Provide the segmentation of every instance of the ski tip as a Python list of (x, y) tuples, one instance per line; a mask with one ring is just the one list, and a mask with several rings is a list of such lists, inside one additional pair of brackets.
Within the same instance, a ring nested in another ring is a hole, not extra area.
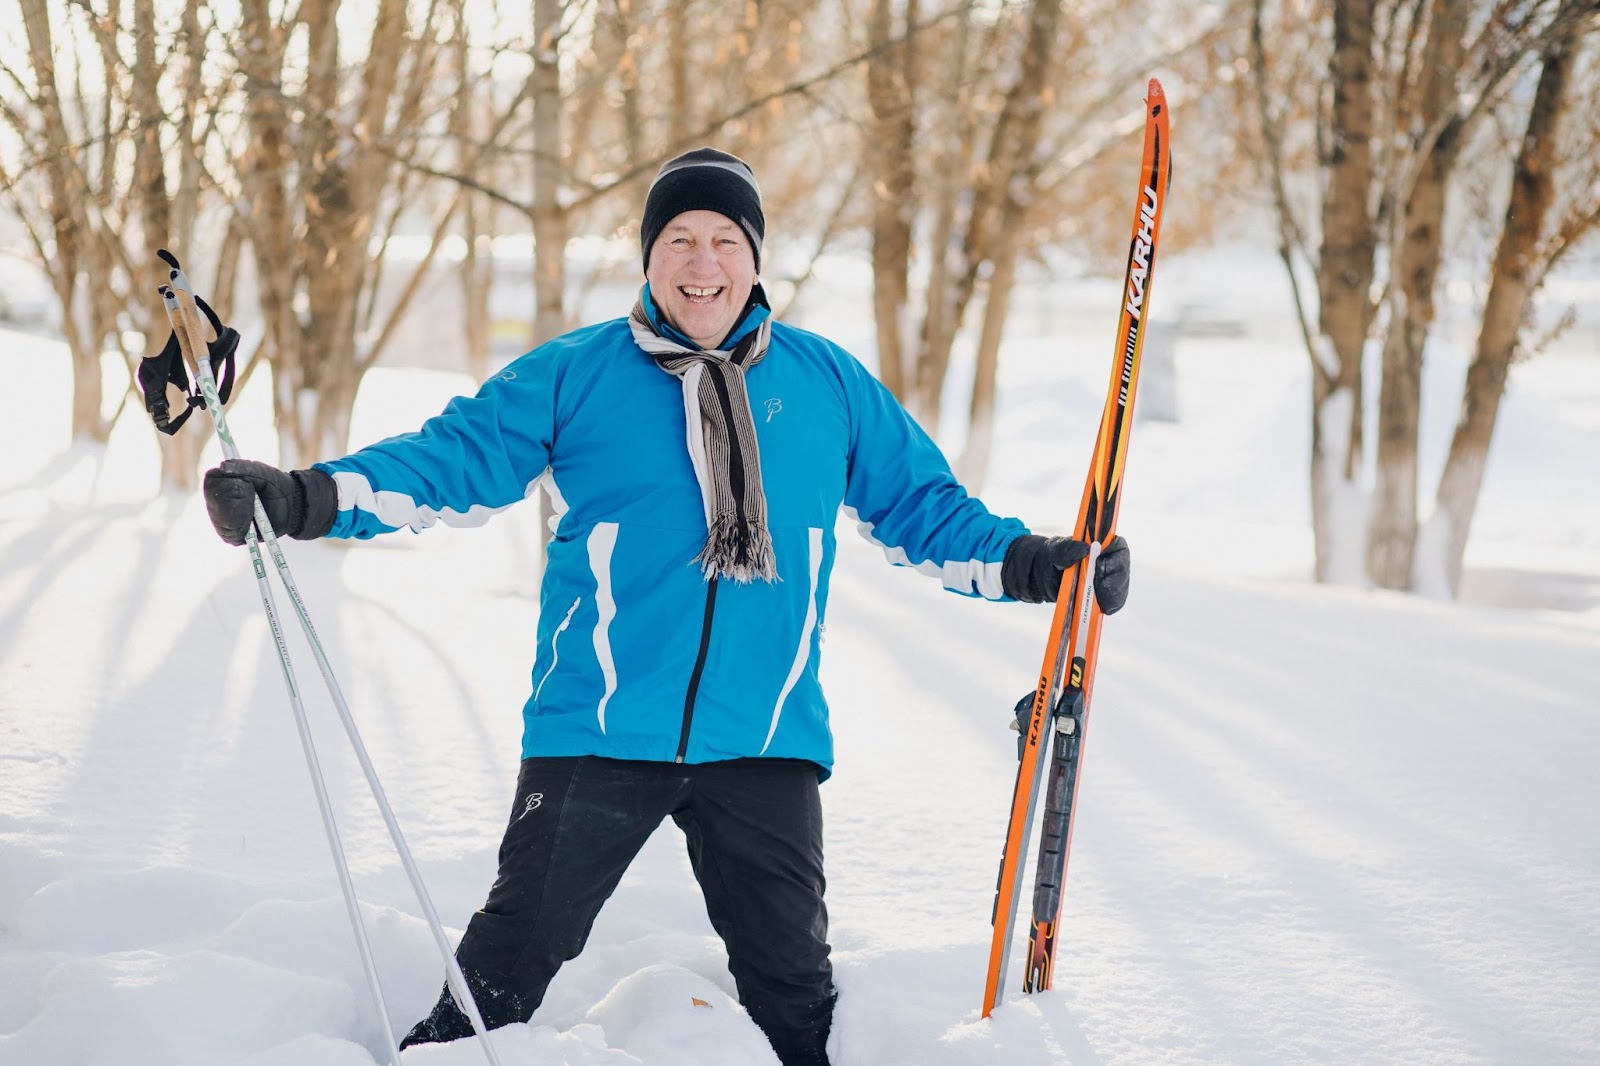
[(1147, 107), (1152, 117), (1160, 115), (1165, 108), (1165, 94), (1159, 79), (1151, 77), (1147, 86)]
[(175, 270), (180, 270), (181, 266), (175, 256), (165, 248), (157, 250), (157, 256), (164, 262)]

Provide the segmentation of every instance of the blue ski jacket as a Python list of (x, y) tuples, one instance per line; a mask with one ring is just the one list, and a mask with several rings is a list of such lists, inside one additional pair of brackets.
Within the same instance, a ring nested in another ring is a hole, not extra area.
[[(523, 757), (577, 755), (693, 763), (757, 756), (807, 759), (829, 774), (833, 758), (827, 706), (817, 677), (839, 508), (896, 564), (913, 566), (959, 594), (1004, 600), (999, 573), (1006, 548), (1027, 529), (1017, 519), (996, 517), (958, 484), (941, 452), (884, 387), (848, 352), (816, 334), (774, 322), (768, 353), (747, 375), (779, 581), (707, 580), (693, 561), (707, 535), (704, 505), (689, 455), (682, 385), (636, 345), (625, 317), (564, 334), (512, 362), (470, 398), (458, 397), (416, 432), (383, 440), (339, 460), (317, 464), (338, 486), (339, 512), (329, 536), (364, 538), (406, 527), (476, 524), (545, 487), (558, 514), (541, 588), (536, 657), (524, 713)], [(756, 328), (769, 311), (757, 305), (727, 343)], [(644, 305), (662, 329), (646, 285)]]

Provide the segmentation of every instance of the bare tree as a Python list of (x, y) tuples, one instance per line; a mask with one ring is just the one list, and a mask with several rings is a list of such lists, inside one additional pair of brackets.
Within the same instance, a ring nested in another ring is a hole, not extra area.
[[(153, 0), (111, 5), (102, 18), (78, 6), (56, 10), (36, 0), (20, 5), (27, 44), (27, 71), (3, 70), (12, 90), (0, 102), (0, 112), (17, 137), (18, 150), (4, 168), (6, 202), (21, 222), (57, 296), (73, 371), (72, 431), (74, 438), (105, 442), (115, 417), (103, 414), (102, 354), (118, 350), (131, 370), (121, 412), (133, 394), (132, 362), (162, 341), (168, 327), (153, 294), (157, 279), (148, 271), (153, 248), (192, 233), (199, 204), (193, 195), (186, 211), (173, 210), (172, 184), (191, 190), (198, 184), (198, 153), (209, 132), (193, 120), (204, 103), (196, 49), (200, 32), (197, 0), (186, 0), (165, 27), (159, 26)], [(162, 483), (169, 486), (192, 486), (203, 429), (180, 439), (162, 437)]]
[[(462, 189), (462, 259), (459, 270), (464, 318), (462, 333), (469, 373), (479, 381), (487, 377), (491, 339), (490, 299), (495, 263), (489, 247), (494, 229), (495, 205), (479, 192)], [(480, 159), (477, 149), (488, 104), (486, 88), (473, 73), (469, 52), (470, 34), (464, 20), (450, 43), (453, 75), (458, 89), (449, 124), (458, 168), (464, 171), (493, 161)]]
[[(105, 442), (111, 429), (101, 410), (103, 397), (101, 354), (114, 325), (102, 294), (108, 291), (105, 256), (97, 254), (95, 244), (103, 238), (91, 213), (90, 186), (96, 174), (85, 142), (93, 137), (101, 153), (110, 150), (109, 131), (92, 127), (98, 112), (80, 96), (75, 102), (81, 128), (71, 132), (56, 65), (56, 33), (45, 0), (21, 0), (34, 109), (29, 113), (23, 104), (7, 100), (5, 115), (24, 145), (37, 146), (7, 178), (7, 187), (47, 272), (62, 310), (62, 321), (73, 370), (72, 438)], [(39, 216), (27, 210), (26, 179), (41, 170), (43, 175), (45, 209)], [(8, 70), (10, 81), (27, 91), (25, 79)]]
[(534, 188), (532, 218), (535, 253), (536, 302), (534, 344), (544, 343), (565, 330), (564, 294), (566, 282), (565, 255), (568, 236), (567, 215), (560, 201), (563, 179), (562, 138), (562, 95), (558, 48), (562, 33), (563, 5), (559, 0), (534, 0), (534, 33), (532, 85), (534, 116)]
[[(243, 145), (237, 154), (238, 216), (250, 241), (268, 353), (274, 373), (274, 406), (282, 463), (297, 464), (346, 450), (351, 406), (362, 376), (373, 364), (406, 306), (391, 308), (383, 325), (364, 330), (362, 308), (375, 306), (379, 259), (370, 253), (389, 237), (380, 227), (400, 225), (407, 197), (415, 194), (394, 159), (414, 152), (432, 114), (449, 112), (427, 94), (440, 63), (439, 23), (445, 16), (437, 4), (414, 16), (404, 0), (382, 0), (373, 12), (369, 31), (348, 50), (342, 37), (337, 0), (309, 0), (283, 11), (263, 0), (243, 0), (233, 42), (244, 91)], [(419, 275), (431, 265), (431, 256), (415, 269)]]
[[(1334, 0), (1326, 24), (1313, 24), (1308, 38), (1297, 8), (1272, 10), (1264, 0), (1254, 0), (1251, 23), (1251, 63), (1264, 176), (1273, 194), (1285, 260), (1312, 365), (1313, 451), (1311, 477), (1317, 579), (1411, 587), (1418, 525), (1417, 445), (1422, 359), (1435, 320), (1435, 290), (1447, 245), (1446, 211), (1451, 202), (1463, 148), (1548, 43), (1592, 22), (1593, 0), (1475, 6), (1456, 0), (1417, 5), (1377, 0)], [(1362, 412), (1367, 392), (1376, 394), (1378, 414), (1373, 489), (1365, 488)], [(1377, 334), (1381, 340), (1382, 370), (1377, 383), (1364, 380), (1361, 368), (1364, 345)], [(1296, 128), (1312, 128), (1317, 182), (1306, 182), (1306, 145), (1291, 135)], [(1302, 56), (1321, 52), (1328, 76), (1320, 82), (1301, 76)], [(1318, 303), (1308, 307), (1299, 287), (1303, 272), (1317, 278)], [(1270, 35), (1280, 44), (1270, 57), (1263, 42)]]
[[(978, 187), (969, 236), (975, 237), (974, 247), (985, 246), (989, 272), (970, 403), (967, 443), (957, 465), (967, 482), (977, 488), (986, 475), (993, 434), (993, 421), (1000, 345), (1028, 219), (1045, 164), (1041, 149), (1045, 114), (1051, 102), (1047, 74), (1058, 49), (1059, 3), (1049, 0), (1031, 6), (1016, 80), (1008, 87), (992, 139), (987, 179)], [(985, 214), (993, 218), (983, 226), (979, 223)]]
[[(126, 76), (130, 86), (131, 116), (135, 137), (133, 194), (138, 210), (145, 247), (130, 251), (130, 258), (142, 265), (158, 246), (192, 247), (199, 208), (200, 160), (205, 132), (197, 129), (196, 112), (203, 98), (204, 86), (201, 76), (203, 46), (197, 0), (185, 0), (174, 44), (164, 56), (158, 52), (157, 27), (153, 0), (134, 0), (134, 57)], [(209, 420), (195, 418), (185, 434), (160, 435), (163, 487), (191, 490), (196, 484), (199, 455), (210, 434)], [(153, 349), (167, 330), (167, 318), (149, 292), (137, 287), (132, 291), (132, 315), (149, 348)], [(161, 72), (170, 65), (179, 65), (179, 109), (171, 121), (162, 105)], [(167, 176), (169, 155), (161, 134), (170, 125), (175, 152), (176, 196)], [(226, 291), (217, 291), (212, 298), (226, 310)], [(223, 253), (224, 260), (238, 253), (236, 248)]]
[(1390, 240), (1389, 315), (1383, 347), (1378, 409), (1376, 482), (1368, 534), (1368, 574), (1380, 587), (1408, 588), (1417, 527), (1417, 456), (1423, 350), (1435, 318), (1434, 291), (1444, 251), (1444, 220), (1447, 193), (1469, 117), (1457, 104), (1465, 63), (1469, 0), (1438, 0), (1430, 5), (1422, 49), (1415, 59), (1416, 80), (1396, 83), (1394, 131), (1415, 130), (1413, 153), (1392, 189), (1395, 234)]
[[(30, 164), (39, 181), (57, 180), (64, 224), (50, 223), (50, 248), (65, 247), (60, 276), (85, 277), (91, 254), (116, 266), (89, 292), (129, 293), (131, 268), (149, 255), (86, 242), (85, 232), (139, 233), (138, 218), (184, 255), (195, 240), (220, 250), (216, 299), (226, 307), (243, 264), (255, 306), (235, 309), (245, 323), (258, 310), (262, 347), (245, 372), (270, 366), (282, 463), (300, 463), (346, 448), (350, 407), (362, 376), (398, 336), (405, 313), (448, 237), (466, 240), (468, 347), (484, 369), (488, 286), (482, 254), (495, 217), (536, 239), (532, 338), (541, 340), (570, 326), (567, 246), (574, 235), (628, 236), (650, 175), (670, 155), (712, 141), (748, 157), (762, 176), (772, 233), (804, 238), (812, 257), (764, 256), (765, 278), (788, 301), (833, 238), (863, 224), (858, 178), (892, 175), (874, 209), (906, 246), (879, 256), (880, 284), (899, 285), (877, 318), (896, 354), (881, 360), (911, 403), (931, 419), (968, 308), (981, 308), (974, 417), (980, 427), (991, 400), (1011, 278), (1047, 242), (1098, 214), (1071, 181), (1120, 135), (1088, 136), (1092, 151), (1067, 151), (1090, 120), (1142, 82), (1148, 63), (1118, 81), (1098, 67), (1093, 92), (1075, 88), (1096, 52), (1088, 34), (1063, 29), (1060, 0), (904, 6), (776, 0), (729, 9), (695, 0), (599, 0), (581, 5), (538, 0), (531, 25), (489, 29), (481, 46), (469, 42), (464, 0), (429, 3), (242, 0), (235, 11), (183, 0), (158, 18), (154, 0), (119, 0), (110, 23), (76, 7), (78, 31), (108, 55), (132, 43), (132, 59), (117, 58), (119, 165), (96, 164), (129, 204), (111, 223), (95, 217), (94, 198), (71, 193), (90, 179), (49, 165), (71, 151), (39, 151)], [(840, 133), (861, 130), (863, 68), (876, 122), (894, 126), (886, 151), (839, 166)], [(397, 233), (432, 235), (414, 268), (385, 253)], [(514, 51), (532, 64), (509, 91), (492, 64)], [(226, 223), (199, 225), (205, 196), (226, 203)], [(972, 460), (981, 467), (983, 433), (973, 435)], [(15, 79), (34, 116), (30, 79)], [(68, 149), (86, 137), (71, 132), (53, 142)], [(636, 271), (632, 255), (618, 257), (617, 273)], [(91, 325), (99, 338), (120, 334), (120, 327)], [(1079, 106), (1061, 119), (1067, 88)], [(942, 71), (924, 86), (921, 69)]]
[[(868, 91), (876, 122), (869, 128), (866, 149), (874, 177), (873, 256), (880, 376), (930, 430), (936, 429), (943, 385), (955, 337), (982, 275), (995, 276), (995, 252), (1014, 245), (1016, 234), (1001, 232), (1000, 207), (1009, 198), (1031, 198), (1043, 114), (1052, 102), (1043, 98), (1045, 70), (1058, 55), (1059, 3), (1037, 0), (987, 25), (976, 23), (969, 8), (944, 33), (916, 29), (914, 7), (906, 7), (901, 45), (889, 49), (891, 6), (875, 2), (869, 23), (870, 40), (878, 51), (868, 66)], [(920, 255), (928, 264), (920, 322), (914, 324), (907, 303), (912, 260)], [(940, 92), (923, 93), (915, 75), (919, 63), (961, 73), (944, 80)], [(918, 216), (929, 214), (932, 239), (924, 250), (914, 247)], [(914, 166), (920, 152), (934, 162), (920, 177)], [(997, 62), (1008, 48), (1018, 57), (1014, 64)], [(992, 114), (987, 124), (974, 116)]]
[[(1082, 6), (1066, 11), (1053, 0), (951, 9), (918, 23), (919, 7), (874, 1), (868, 10), (867, 96), (873, 118), (863, 131), (863, 159), (872, 178), (874, 297), (880, 376), (930, 432), (937, 432), (947, 376), (960, 338), (976, 314), (966, 448), (955, 464), (968, 484), (980, 485), (987, 468), (1001, 347), (1018, 271), (1053, 243), (1093, 246), (1112, 229), (1092, 220), (1126, 208), (1128, 182), (1098, 172), (1111, 149), (1137, 136), (1139, 129), (1118, 120), (1137, 111), (1137, 96), (1151, 70), (1202, 53), (1219, 30), (1208, 17), (1174, 17), (1160, 52), (1137, 39), (1114, 38), (1112, 47), (1090, 27), (1108, 11)], [(1106, 200), (1108, 188), (1123, 193)]]
[[(1596, 188), (1595, 158), (1600, 152), (1600, 130), (1592, 124), (1565, 146), (1560, 142), (1561, 127), (1583, 84), (1574, 72), (1580, 61), (1583, 23), (1574, 23), (1545, 49), (1518, 153), (1512, 164), (1511, 185), (1471, 363), (1468, 367), (1460, 412), (1434, 498), (1433, 509), (1419, 539), (1413, 575), (1417, 589), (1452, 596), (1459, 590), (1466, 544), (1511, 363), (1524, 345), (1534, 295), (1549, 270), (1600, 224), (1600, 204), (1583, 191)], [(1589, 163), (1575, 177), (1576, 196), (1567, 196), (1566, 210), (1551, 223), (1557, 211), (1557, 175), (1564, 157)]]
[[(1321, 159), (1327, 178), (1321, 213), (1321, 246), (1317, 269), (1320, 327), (1312, 352), (1312, 434), (1311, 479), (1316, 552), (1315, 574), (1319, 580), (1364, 573), (1356, 539), (1340, 528), (1338, 502), (1360, 478), (1363, 442), (1363, 354), (1375, 311), (1370, 292), (1374, 275), (1377, 239), (1371, 214), (1375, 180), (1373, 156), (1374, 110), (1373, 3), (1369, 0), (1335, 0), (1333, 11), (1333, 51), (1329, 67), (1332, 99)], [(1258, 62), (1264, 54), (1258, 3), (1253, 36)], [(1281, 173), (1277, 177), (1280, 218), (1288, 219)], [(1287, 240), (1281, 248), (1293, 276)], [(1259, 91), (1266, 93), (1264, 81), (1258, 80)]]
[[(874, 288), (874, 311), (879, 357), (879, 377), (895, 396), (906, 396), (905, 353), (907, 345), (909, 275), (915, 214), (916, 99), (918, 42), (904, 35), (891, 46), (895, 18), (890, 0), (873, 0), (868, 20), (868, 42), (878, 53), (867, 65), (867, 98), (873, 114), (865, 148), (873, 177), (872, 259)], [(919, 12), (916, 0), (906, 0), (902, 15), (906, 25), (915, 25)]]

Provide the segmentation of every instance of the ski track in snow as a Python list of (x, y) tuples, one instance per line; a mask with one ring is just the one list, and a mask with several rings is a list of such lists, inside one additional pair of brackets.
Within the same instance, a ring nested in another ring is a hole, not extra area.
[[(837, 1066), (947, 1066), (1144, 1063), (1580, 1063), (1600, 1061), (1600, 735), (1600, 502), (1570, 490), (1600, 466), (1600, 435), (1574, 398), (1600, 396), (1600, 367), (1571, 360), (1517, 367), (1470, 557), (1484, 598), (1542, 595), (1568, 610), (1515, 610), (1305, 584), (1303, 357), (1262, 342), (1198, 340), (1179, 346), (1180, 423), (1148, 423), (1136, 433), (1122, 525), (1141, 561), (1130, 608), (1105, 629), (1054, 992), (1010, 1001), (988, 1022), (977, 1018), (995, 873), (1016, 758), (1009, 706), (1033, 684), (1049, 609), (967, 601), (883, 560), (842, 523), (824, 666), (838, 740), (838, 771), (824, 790), (838, 1004), (833, 1051)], [(105, 451), (65, 441), (66, 372), (53, 344), (9, 335), (41, 352), (43, 402), (0, 427), (10, 465), (0, 497), (0, 1066), (357, 1066), (385, 1059), (253, 583), (242, 555), (214, 540), (197, 498), (151, 497), (156, 444), (130, 413)], [(443, 919), (455, 936), (487, 890), (514, 777), (535, 620), (535, 508), (469, 531), (438, 529), (354, 547), (289, 544), (296, 575)], [(505, 1064), (769, 1065), (776, 1060), (741, 1009), (673, 827), (654, 836), (533, 1022), (494, 1035)], [(1061, 338), (1016, 343), (1005, 364), (991, 506), (1057, 529), (1070, 523), (1104, 376), (1100, 342), (1069, 362)], [(401, 1033), (433, 1003), (441, 973), (434, 946), (293, 621), (285, 623), (388, 998), (391, 1025)], [(450, 374), (378, 371), (363, 394), (357, 440), (408, 428), (464, 383)], [(485, 1059), (470, 1041), (407, 1051), (404, 1066), (465, 1066)], [(241, 397), (233, 424), (241, 442), (270, 442), (259, 386)]]

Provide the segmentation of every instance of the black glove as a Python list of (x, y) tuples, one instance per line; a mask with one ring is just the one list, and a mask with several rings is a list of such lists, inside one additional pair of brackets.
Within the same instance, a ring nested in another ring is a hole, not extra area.
[[(1049, 537), (1028, 534), (1017, 538), (1008, 548), (1002, 567), (1002, 587), (1007, 596), (1028, 603), (1052, 602), (1056, 600), (1063, 572), (1089, 555), (1089, 545), (1071, 538)], [(1114, 614), (1124, 606), (1129, 592), (1131, 563), (1127, 542), (1120, 536), (1115, 536), (1102, 550), (1096, 562), (1094, 587), (1097, 604), (1104, 615)]]
[(243, 545), (254, 518), (254, 502), (258, 495), (276, 535), (308, 540), (324, 537), (331, 528), (338, 509), (337, 490), (332, 478), (321, 470), (309, 469), (287, 472), (254, 460), (229, 459), (204, 474), (203, 489), (208, 515), (220, 538), (231, 545)]

